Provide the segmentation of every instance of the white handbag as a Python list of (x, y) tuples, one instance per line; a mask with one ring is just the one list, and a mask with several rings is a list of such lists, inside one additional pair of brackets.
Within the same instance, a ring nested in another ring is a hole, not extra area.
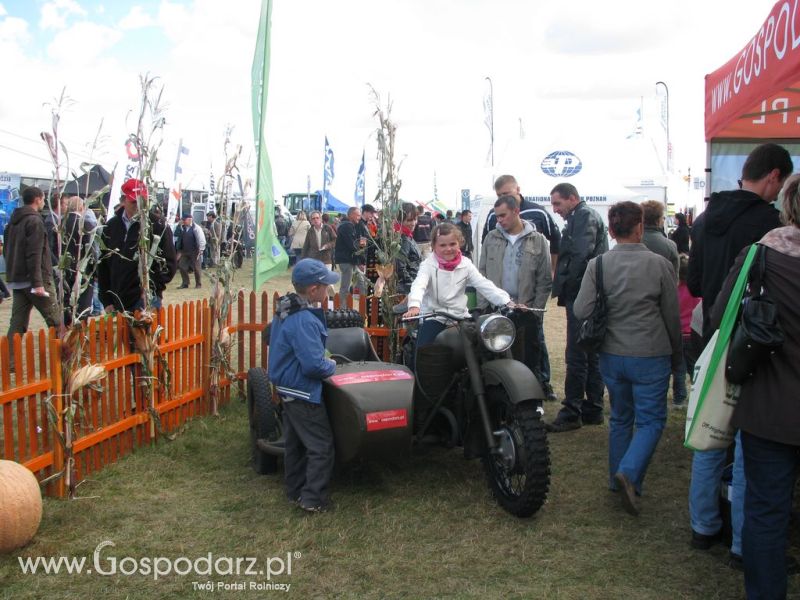
[(692, 384), (688, 404), (684, 444), (687, 448), (700, 451), (727, 448), (732, 442), (736, 432), (731, 426), (731, 421), (740, 393), (740, 386), (729, 383), (725, 377), (725, 362), (733, 330), (739, 315), (739, 310), (750, 268), (757, 250), (757, 245), (753, 244), (748, 252), (731, 293), (719, 327), (697, 360), (692, 375)]

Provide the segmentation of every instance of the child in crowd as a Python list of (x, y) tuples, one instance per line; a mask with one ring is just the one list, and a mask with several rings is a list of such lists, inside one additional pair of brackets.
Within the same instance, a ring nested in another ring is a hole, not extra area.
[(280, 299), (270, 332), (269, 376), (283, 403), (283, 427), (285, 439), (285, 479), (287, 498), (307, 512), (326, 512), (330, 507), (328, 489), (334, 464), (334, 448), (332, 432), (325, 406), (322, 402), (322, 380), (334, 374), (336, 363), (325, 356), (326, 325), (323, 310), (311, 306), (327, 300), (328, 287), (339, 282), (339, 275), (329, 270), (322, 262), (315, 259), (302, 259), (296, 263), (292, 273), (292, 280), (296, 293), (290, 293)]
[[(497, 287), (489, 280), (483, 276), (469, 259), (463, 256), (460, 249), (464, 242), (460, 229), (451, 223), (443, 223), (435, 227), (431, 237), (432, 252), (420, 265), (418, 273), (412, 285), (408, 298), (408, 311), (404, 314), (404, 318), (409, 318), (433, 311), (440, 311), (459, 317), (469, 317), (465, 290), (467, 286), (473, 287), (492, 304), (514, 306), (508, 293)], [(438, 317), (425, 320), (419, 330), (417, 337), (417, 348), (430, 344), (446, 326), (446, 319)]]
[(680, 309), (681, 327), (684, 359), (681, 363), (680, 368), (673, 372), (673, 409), (683, 409), (686, 405), (687, 393), (686, 378), (687, 372), (691, 375), (697, 355), (693, 352), (692, 330), (691, 326), (692, 314), (700, 299), (692, 296), (687, 286), (688, 266), (688, 256), (682, 253), (679, 258), (679, 271), (678, 296)]

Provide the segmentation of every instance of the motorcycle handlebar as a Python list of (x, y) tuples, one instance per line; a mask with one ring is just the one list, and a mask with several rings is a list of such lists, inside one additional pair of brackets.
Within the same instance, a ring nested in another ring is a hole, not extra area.
[(428, 313), (421, 313), (415, 316), (411, 317), (404, 317), (400, 320), (403, 322), (416, 321), (431, 317), (440, 316), (452, 321), (459, 322), (464, 320), (469, 317), (460, 317), (447, 313), (440, 311), (433, 311)]

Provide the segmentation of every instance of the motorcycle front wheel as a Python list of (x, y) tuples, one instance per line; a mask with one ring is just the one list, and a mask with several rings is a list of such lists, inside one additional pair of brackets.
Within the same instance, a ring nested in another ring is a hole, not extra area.
[(545, 502), (549, 488), (550, 474), (550, 462), (549, 449), (544, 425), (539, 418), (533, 401), (512, 404), (505, 390), (499, 386), (492, 386), (486, 390), (492, 418), (492, 428), (497, 438), (501, 452), (487, 452), (483, 460), (489, 486), (497, 502), (508, 512), (518, 517), (524, 518), (532, 516)]

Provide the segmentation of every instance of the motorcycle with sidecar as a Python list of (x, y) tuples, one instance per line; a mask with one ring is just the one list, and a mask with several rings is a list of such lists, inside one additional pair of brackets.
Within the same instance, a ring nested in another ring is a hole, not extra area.
[[(438, 444), (462, 447), (465, 459), (481, 458), (492, 495), (505, 510), (519, 517), (530, 517), (543, 505), (548, 493), (550, 473), (549, 450), (542, 417), (543, 389), (529, 368), (510, 355), (519, 321), (527, 316), (521, 310), (506, 310), (463, 318), (443, 313), (430, 313), (406, 323), (406, 335), (394, 362), (380, 361), (363, 326), (363, 317), (355, 311), (327, 311), (329, 334), (325, 347), (337, 363), (336, 374), (323, 381), (323, 398), (332, 425), (337, 462), (341, 464), (364, 458), (396, 457), (410, 452), (413, 444)], [(283, 447), (280, 404), (274, 402), (266, 369), (254, 368), (247, 373), (247, 398), (253, 465), (258, 473), (276, 472)], [(436, 318), (450, 325), (436, 336), (435, 343), (416, 349), (414, 320)], [(399, 328), (403, 307), (395, 307)], [(268, 344), (268, 330), (264, 331), (263, 340)]]

